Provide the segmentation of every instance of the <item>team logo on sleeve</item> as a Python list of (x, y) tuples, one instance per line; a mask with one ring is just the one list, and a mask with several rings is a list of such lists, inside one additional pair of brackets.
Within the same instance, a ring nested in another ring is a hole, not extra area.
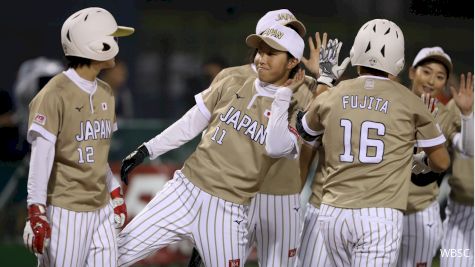
[(38, 113), (36, 113), (34, 118), (34, 122), (38, 123), (39, 124), (44, 126), (46, 122), (46, 116), (42, 114)]
[(102, 108), (103, 111), (107, 110), (107, 103), (106, 102), (102, 102), (101, 104)]
[(229, 260), (229, 267), (240, 267), (240, 259), (232, 259), (234, 260)]

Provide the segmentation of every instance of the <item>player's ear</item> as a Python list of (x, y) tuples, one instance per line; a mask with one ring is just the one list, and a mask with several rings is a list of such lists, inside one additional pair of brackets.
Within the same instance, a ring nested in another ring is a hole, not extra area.
[(287, 68), (291, 70), (292, 69), (299, 64), (299, 62), (296, 58), (292, 57), (290, 58), (289, 59), (287, 63)]
[(411, 67), (409, 69), (409, 78), (410, 80), (414, 80), (416, 69), (417, 68)]

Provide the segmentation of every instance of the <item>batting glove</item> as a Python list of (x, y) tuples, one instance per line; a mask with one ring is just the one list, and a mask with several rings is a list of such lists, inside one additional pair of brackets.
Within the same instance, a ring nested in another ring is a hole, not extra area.
[(350, 61), (349, 57), (345, 58), (342, 63), (338, 66), (338, 61), (340, 50), (341, 50), (342, 42), (339, 42), (337, 38), (333, 40), (329, 40), (326, 48), (321, 48), (320, 53), (320, 60), (319, 64), (320, 72), (320, 76), (317, 80), (318, 83), (322, 83), (332, 87), (341, 76), (344, 72)]
[(418, 174), (425, 174), (431, 171), (431, 169), (428, 165), (427, 161), (427, 157), (426, 153), (422, 151), (423, 152), (418, 153), (413, 155), (413, 162), (412, 169), (412, 173), (417, 175)]
[(148, 150), (144, 144), (143, 144), (137, 148), (138, 149), (134, 151), (130, 154), (124, 159), (122, 160), (121, 173), (121, 179), (127, 186), (128, 182), (128, 175), (130, 172), (144, 161), (144, 159), (150, 155), (148, 151)]
[(25, 226), (23, 236), (24, 244), (31, 252), (36, 253), (43, 254), (45, 250), (49, 243), (51, 236), (51, 229), (48, 220), (46, 216), (46, 210), (44, 206), (39, 204), (33, 204), (28, 207), (28, 219)]
[(124, 224), (127, 218), (127, 210), (123, 195), (121, 188), (122, 187), (117, 187), (117, 188), (113, 190), (110, 194), (112, 201), (114, 212), (114, 217), (115, 227), (116, 229), (120, 229)]

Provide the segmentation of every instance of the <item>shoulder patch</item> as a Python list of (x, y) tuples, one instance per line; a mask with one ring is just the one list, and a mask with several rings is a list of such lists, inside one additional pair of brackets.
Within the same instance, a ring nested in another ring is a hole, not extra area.
[(36, 113), (33, 121), (43, 126), (45, 125), (47, 117), (45, 115), (38, 113)]

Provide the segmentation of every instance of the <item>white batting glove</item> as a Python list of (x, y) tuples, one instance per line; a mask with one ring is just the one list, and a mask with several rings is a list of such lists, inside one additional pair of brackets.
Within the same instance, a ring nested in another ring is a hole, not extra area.
[(342, 42), (339, 42), (338, 39), (334, 39), (328, 41), (326, 48), (321, 47), (320, 54), (320, 61), (319, 65), (320, 69), (320, 76), (317, 80), (317, 82), (325, 84), (332, 88), (335, 83), (341, 76), (344, 72), (350, 61), (349, 57), (345, 58), (342, 63), (338, 66), (338, 60), (340, 51), (342, 46)]
[(431, 171), (431, 168), (426, 164), (427, 160), (427, 156), (425, 152), (423, 151), (421, 152), (413, 155), (412, 173), (417, 175), (418, 174), (425, 174)]

